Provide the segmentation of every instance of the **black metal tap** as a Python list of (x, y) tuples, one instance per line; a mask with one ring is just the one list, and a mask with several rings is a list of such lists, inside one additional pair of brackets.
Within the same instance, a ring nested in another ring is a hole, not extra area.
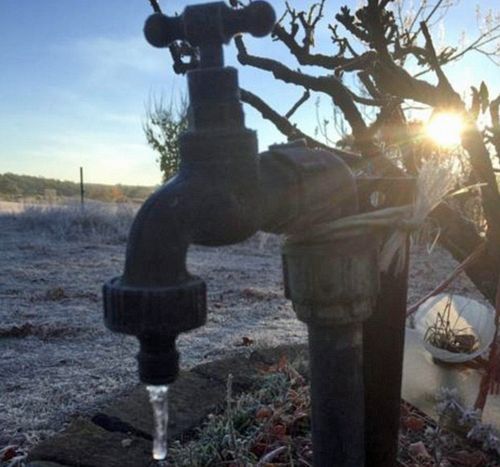
[(236, 69), (224, 66), (222, 47), (236, 34), (247, 32), (259, 37), (271, 33), (275, 20), (274, 10), (264, 1), (255, 1), (245, 8), (233, 10), (221, 2), (189, 6), (178, 18), (155, 14), (147, 20), (144, 31), (148, 42), (157, 47), (167, 47), (174, 40), (183, 39), (199, 49), (200, 67), (188, 72), (189, 106), (189, 128), (179, 139), (181, 161), (179, 172), (147, 200), (138, 212), (130, 232), (123, 275), (107, 282), (103, 288), (105, 324), (111, 330), (136, 336), (141, 344), (138, 356), (140, 381), (153, 385), (170, 384), (180, 371), (175, 341), (179, 334), (203, 325), (207, 314), (205, 281), (190, 274), (186, 266), (186, 255), (190, 244), (218, 246), (241, 242), (260, 230), (277, 233), (296, 234), (305, 241), (284, 245), (283, 256), (286, 296), (292, 300), (299, 319), (308, 323), (312, 379), (314, 464), (320, 466), (362, 467), (364, 463), (363, 428), (362, 323), (371, 312), (378, 289), (377, 244), (371, 235), (359, 235), (354, 238), (318, 242), (307, 236), (316, 226), (357, 213), (367, 197), (340, 152), (309, 149), (303, 141), (269, 147), (268, 151), (258, 155), (256, 133), (245, 127)]
[(238, 33), (247, 32), (260, 36), (270, 33), (275, 21), (274, 10), (267, 3), (258, 1), (241, 10), (233, 10), (221, 2), (187, 7), (181, 16), (172, 18), (159, 14), (152, 15), (145, 24), (145, 36), (152, 45), (165, 48), (174, 40), (183, 39), (200, 48), (201, 67), (188, 73), (189, 97), (189, 127), (180, 140), (181, 163), (179, 173), (146, 201), (135, 218), (128, 241), (124, 274), (108, 282), (103, 286), (105, 322), (110, 330), (137, 336), (141, 344), (138, 356), (140, 380), (149, 384), (168, 384), (176, 378), (178, 371), (178, 354), (175, 347), (175, 340), (178, 334), (203, 325), (206, 319), (206, 286), (203, 280), (190, 274), (186, 267), (186, 255), (189, 244), (225, 245), (242, 241), (255, 233), (259, 224), (259, 203), (258, 199), (259, 171), (256, 133), (246, 128), (239, 93), (237, 70), (223, 66), (222, 46)]

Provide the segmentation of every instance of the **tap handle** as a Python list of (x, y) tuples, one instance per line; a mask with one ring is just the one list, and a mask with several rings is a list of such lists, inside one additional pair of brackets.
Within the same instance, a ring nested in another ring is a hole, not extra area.
[(193, 46), (197, 47), (205, 45), (221, 45), (229, 42), (233, 36), (242, 33), (249, 33), (256, 37), (263, 37), (271, 32), (276, 21), (276, 15), (271, 5), (264, 1), (258, 0), (241, 9), (232, 9), (223, 2), (209, 3), (186, 7), (182, 15), (173, 17), (169, 17), (160, 13), (155, 13), (147, 19), (144, 28), (144, 33), (148, 42), (155, 47), (168, 47), (174, 40), (186, 40)]

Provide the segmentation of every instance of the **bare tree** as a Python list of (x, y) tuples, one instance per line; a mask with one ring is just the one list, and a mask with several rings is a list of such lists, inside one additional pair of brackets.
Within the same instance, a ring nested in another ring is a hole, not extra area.
[[(379, 174), (398, 175), (417, 172), (419, 162), (415, 155), (415, 140), (407, 108), (417, 103), (431, 109), (452, 111), (461, 114), (467, 125), (462, 137), (462, 145), (468, 157), (475, 181), (483, 184), (481, 188), (482, 207), (487, 224), (485, 253), (467, 271), (480, 290), (493, 302), (500, 268), (500, 197), (492, 160), (499, 157), (499, 97), (490, 102), (485, 83), (473, 91), (472, 103), (469, 109), (459, 94), (455, 91), (443, 69), (445, 64), (458, 60), (467, 53), (479, 52), (494, 61), (499, 58), (498, 41), (500, 34), (500, 18), (490, 13), (476, 39), (460, 47), (443, 47), (437, 52), (429, 27), (447, 12), (453, 2), (440, 0), (433, 3), (423, 2), (414, 15), (405, 17), (403, 2), (387, 0), (368, 0), (355, 13), (343, 6), (335, 17), (336, 23), (327, 25), (336, 51), (332, 54), (315, 53), (315, 36), (324, 14), (325, 0), (313, 3), (307, 11), (299, 11), (286, 4), (286, 11), (273, 33), (274, 38), (283, 44), (300, 66), (316, 67), (325, 70), (324, 74), (310, 74), (285, 65), (280, 61), (250, 54), (241, 37), (237, 37), (238, 58), (241, 64), (251, 66), (272, 74), (276, 79), (329, 97), (342, 114), (351, 131), (352, 148), (362, 154), (364, 160)], [(443, 229), (442, 242), (459, 261), (463, 261), (476, 247), (484, 242), (474, 225), (447, 204), (442, 204), (433, 214)], [(281, 115), (250, 92), (244, 91), (241, 98), (255, 108), (289, 138), (295, 138), (299, 132), (286, 115)], [(402, 165), (389, 158), (384, 150), (388, 145), (399, 146)], [(491, 126), (483, 131), (476, 123), (478, 115), (488, 111), (491, 117)], [(376, 118), (370, 121), (363, 110), (373, 106), (378, 112)], [(352, 76), (356, 77), (361, 88), (355, 89), (345, 83), (353, 81)], [(422, 77), (432, 73), (436, 77), (437, 85)], [(412, 60), (419, 69), (415, 74), (408, 72)], [(342, 26), (346, 32), (343, 36), (338, 29)], [(321, 145), (310, 140), (311, 145)]]
[[(305, 137), (311, 147), (330, 147), (330, 140), (324, 143), (300, 130), (293, 122), (293, 117), (298, 108), (306, 103), (313, 93), (329, 98), (348, 126), (349, 134), (343, 138), (343, 145), (361, 154), (364, 166), (381, 175), (402, 176), (416, 173), (425, 153), (415, 136), (416, 124), (410, 120), (409, 110), (417, 105), (434, 111), (447, 110), (460, 114), (467, 123), (461, 142), (472, 171), (472, 181), (481, 184), (481, 201), (486, 223), (485, 238), (478, 232), (475, 225), (448, 204), (443, 203), (431, 214), (442, 228), (441, 243), (461, 262), (478, 247), (486, 243), (484, 250), (474, 264), (469, 265), (466, 272), (480, 290), (493, 302), (500, 268), (500, 196), (493, 165), (493, 160), (500, 161), (500, 129), (499, 114), (500, 96), (491, 100), (484, 82), (479, 88), (472, 88), (472, 101), (469, 106), (453, 87), (443, 68), (447, 64), (460, 60), (465, 54), (477, 53), (496, 63), (499, 59), (500, 17), (492, 13), (481, 16), (478, 36), (466, 43), (437, 48), (431, 31), (457, 0), (422, 1), (415, 12), (409, 13), (404, 0), (365, 0), (364, 5), (355, 11), (343, 6), (332, 23), (326, 24), (331, 38), (329, 53), (318, 52), (315, 37), (324, 24), (325, 0), (318, 0), (306, 10), (298, 10), (285, 1), (285, 12), (274, 29), (273, 36), (289, 53), (295, 63), (289, 66), (275, 59), (251, 54), (241, 36), (235, 38), (240, 63), (270, 74), (285, 85), (295, 85), (303, 90), (302, 96), (283, 113), (272, 108), (266, 101), (250, 90), (241, 90), (242, 100), (253, 107), (290, 139)], [(196, 52), (179, 46), (173, 54), (174, 68), (181, 71), (196, 66)], [(480, 114), (490, 116), (490, 125), (481, 129), (476, 122)], [(388, 155), (386, 147), (397, 147), (400, 158), (396, 160)], [(232, 7), (243, 6), (239, 0), (231, 0)], [(183, 55), (189, 56), (189, 62), (183, 63)], [(316, 69), (309, 74), (303, 70)]]

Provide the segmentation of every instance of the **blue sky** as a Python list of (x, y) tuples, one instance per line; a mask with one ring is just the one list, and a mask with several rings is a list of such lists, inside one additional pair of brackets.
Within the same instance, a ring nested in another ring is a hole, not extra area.
[[(145, 18), (152, 12), (148, 0), (22, 0), (0, 0), (0, 173), (10, 172), (77, 181), (80, 166), (84, 166), (87, 182), (154, 185), (160, 182), (161, 176), (154, 153), (146, 144), (142, 129), (146, 103), (150, 98), (163, 96), (167, 101), (184, 90), (184, 78), (175, 76), (170, 66), (171, 62), (167, 51), (152, 48), (143, 40), (142, 29)], [(285, 112), (302, 93), (301, 89), (276, 83), (271, 77), (261, 72), (246, 67), (239, 70), (242, 85), (266, 98), (280, 111)], [(479, 56), (471, 56), (450, 74), (457, 89), (462, 90), (484, 79), (492, 83), (492, 95), (500, 92), (498, 68)], [(472, 37), (476, 31), (473, 1), (464, 0), (448, 16), (445, 29), (446, 36), (452, 43), (463, 30)], [(259, 143), (262, 150), (272, 143), (283, 140), (282, 136), (250, 109), (246, 109), (248, 127), (259, 130)], [(248, 41), (250, 51), (287, 61), (289, 55), (277, 44), (265, 39)], [(310, 105), (302, 108), (295, 117), (299, 125), (312, 133), (316, 122), (313, 97)], [(180, 11), (191, 1), (160, 1), (166, 13)], [(328, 2), (328, 15), (344, 4), (356, 5), (358, 0), (332, 1)], [(495, 7), (496, 0), (480, 0), (479, 4), (483, 10)], [(235, 64), (233, 46), (226, 48), (227, 63)], [(317, 37), (318, 44), (328, 46), (326, 31)], [(284, 2), (277, 0), (271, 2), (280, 13)], [(297, 7), (308, 5), (306, 0), (296, 0), (291, 3)], [(328, 104), (323, 97), (322, 111), (329, 117)]]

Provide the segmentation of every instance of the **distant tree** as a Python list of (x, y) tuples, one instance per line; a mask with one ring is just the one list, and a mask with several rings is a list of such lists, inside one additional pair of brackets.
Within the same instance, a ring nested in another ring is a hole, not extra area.
[(181, 103), (180, 109), (175, 108), (171, 103), (169, 107), (165, 107), (162, 101), (158, 101), (150, 102), (146, 114), (146, 119), (143, 125), (144, 130), (148, 144), (157, 152), (158, 156), (157, 160), (161, 169), (163, 180), (167, 180), (177, 172), (179, 166), (180, 158), (178, 139), (181, 133), (187, 129), (187, 108), (185, 102)]
[(4, 195), (8, 195), (10, 197), (14, 197), (18, 195), (22, 194), (22, 190), (19, 186), (16, 179), (15, 180), (15, 175), (7, 173), (0, 176), (0, 193)]

